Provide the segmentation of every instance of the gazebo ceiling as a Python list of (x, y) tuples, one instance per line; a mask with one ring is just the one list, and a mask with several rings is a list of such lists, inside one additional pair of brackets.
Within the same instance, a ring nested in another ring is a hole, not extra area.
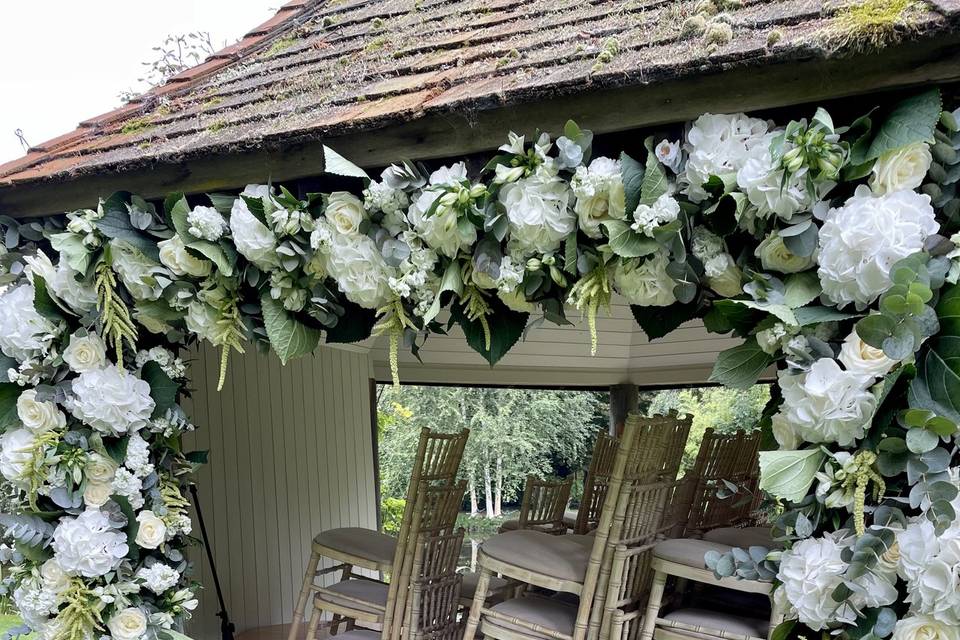
[(574, 116), (599, 133), (688, 118), (703, 111), (756, 109), (926, 82), (959, 79), (960, 0), (933, 0), (904, 16), (900, 42), (881, 57), (874, 52), (840, 59), (835, 37), (844, 3), (810, 0), (441, 0), (294, 0), (238, 42), (112, 112), (84, 121), (76, 130), (34, 147), (25, 157), (0, 166), (0, 214), (34, 215), (87, 205), (98, 195), (123, 187), (151, 197), (172, 190), (192, 192), (241, 186), (247, 181), (283, 180), (319, 174), (322, 167), (321, 140), (364, 166), (382, 165), (399, 157), (442, 157), (490, 148), (509, 128), (556, 127)]

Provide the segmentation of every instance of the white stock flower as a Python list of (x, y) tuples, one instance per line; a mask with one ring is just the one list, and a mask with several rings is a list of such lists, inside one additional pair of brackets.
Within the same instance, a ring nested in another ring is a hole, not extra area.
[(30, 284), (21, 284), (0, 294), (0, 349), (4, 354), (21, 362), (38, 356), (45, 355), (58, 330), (56, 325), (37, 311), (34, 305), (34, 287)]
[(196, 206), (187, 214), (188, 232), (198, 238), (209, 241), (214, 242), (220, 238), (227, 227), (227, 224), (223, 217), (216, 208), (208, 206)]
[(66, 517), (61, 520), (54, 533), (51, 546), (57, 559), (64, 571), (71, 575), (78, 575), (88, 578), (97, 578), (117, 568), (128, 551), (127, 538), (124, 533), (113, 528), (106, 514), (94, 509), (88, 509), (76, 517)]
[(570, 185), (575, 198), (574, 211), (578, 217), (580, 229), (589, 237), (597, 239), (602, 236), (600, 222), (611, 219), (623, 219), (625, 214), (625, 197), (620, 162), (606, 157), (598, 157), (590, 162), (588, 167), (579, 166), (571, 180)]
[(960, 640), (960, 627), (943, 623), (928, 615), (909, 615), (897, 621), (890, 640)]
[(125, 467), (119, 467), (116, 471), (111, 486), (112, 493), (126, 498), (132, 508), (137, 509), (141, 508), (145, 502), (142, 492), (143, 487), (141, 479), (136, 476)]
[(777, 578), (783, 583), (781, 587), (787, 600), (794, 609), (800, 622), (815, 631), (825, 630), (834, 622), (853, 622), (856, 614), (848, 607), (842, 606), (831, 598), (833, 591), (843, 583), (843, 575), (848, 566), (841, 558), (843, 547), (839, 542), (837, 534), (828, 534), (821, 538), (809, 538), (801, 541), (783, 553)]
[(145, 637), (147, 630), (147, 618), (143, 611), (137, 607), (127, 607), (113, 615), (107, 622), (108, 629), (113, 640), (139, 640)]
[(33, 458), (32, 449), (36, 446), (37, 440), (36, 435), (27, 429), (20, 428), (8, 431), (0, 437), (0, 474), (9, 481), (20, 488), (25, 488), (27, 483), (27, 474)]
[(25, 428), (35, 433), (40, 434), (53, 429), (63, 429), (66, 425), (66, 418), (53, 401), (36, 401), (36, 390), (30, 389), (22, 392), (18, 398), (16, 404), (18, 417)]
[(89, 333), (83, 337), (76, 334), (71, 335), (69, 344), (62, 355), (64, 361), (73, 372), (82, 373), (101, 368), (106, 365), (106, 345), (97, 333)]
[(803, 441), (815, 443), (836, 443), (844, 447), (850, 446), (857, 440), (862, 438), (876, 408), (876, 397), (866, 387), (873, 380), (858, 373), (842, 370), (834, 359), (822, 358), (814, 363), (806, 373), (790, 374), (785, 370), (780, 372), (778, 378), (784, 399), (783, 405), (774, 419), (775, 425), (780, 421), (781, 434), (787, 427)]
[(939, 229), (929, 197), (912, 191), (899, 191), (875, 198), (866, 186), (861, 185), (843, 207), (830, 209), (819, 235), (820, 254), (818, 272), (825, 295), (841, 308), (853, 302), (858, 310), (864, 309), (891, 286), (889, 272), (894, 263), (923, 249), (925, 240)]
[(748, 117), (743, 114), (724, 115), (704, 114), (693, 123), (688, 132), (684, 148), (688, 155), (683, 178), (685, 185), (684, 191), (693, 202), (701, 202), (708, 197), (702, 185), (713, 175), (722, 176), (736, 173), (746, 162), (755, 148), (769, 145), (768, 126), (765, 121)]
[(158, 243), (160, 262), (177, 276), (191, 276), (201, 278), (209, 275), (212, 269), (212, 263), (208, 260), (195, 257), (189, 253), (180, 235), (175, 235)]
[(855, 373), (868, 377), (883, 377), (899, 362), (886, 356), (883, 351), (867, 344), (862, 340), (854, 328), (842, 344), (839, 359), (846, 370)]
[(920, 187), (932, 163), (932, 155), (928, 144), (920, 141), (901, 148), (888, 151), (880, 156), (874, 164), (869, 181), (870, 188), (877, 196), (903, 190), (912, 190)]
[(166, 527), (163, 521), (159, 518), (150, 510), (144, 510), (137, 514), (136, 519), (139, 524), (135, 541), (138, 546), (147, 549), (157, 549), (166, 539)]
[[(385, 261), (373, 240), (362, 234), (343, 235), (328, 227), (324, 223), (317, 226), (311, 241), (317, 240), (315, 247), (322, 253), (325, 270), (336, 282), (339, 289), (350, 301), (369, 309), (378, 309), (389, 300), (391, 294), (389, 279), (396, 272)], [(328, 238), (327, 242), (319, 241), (324, 235)], [(326, 234), (318, 233), (327, 230)]]
[[(239, 197), (233, 203), (229, 222), (234, 244), (238, 252), (259, 268), (269, 271), (278, 266), (278, 260), (276, 252), (277, 240), (272, 230), (254, 216), (243, 198)], [(262, 185), (247, 185), (241, 195), (262, 198), (269, 198), (270, 194), (269, 187)]]
[(774, 230), (756, 247), (754, 254), (760, 259), (763, 269), (775, 271), (786, 274), (801, 272), (816, 265), (816, 251), (813, 255), (804, 257), (796, 255), (788, 249), (778, 231)]
[(154, 402), (150, 395), (150, 387), (148, 383), (114, 364), (100, 369), (84, 372), (72, 382), (72, 394), (68, 400), (68, 407), (77, 418), (101, 433), (114, 436), (141, 429), (147, 426), (155, 406)]
[(149, 461), (150, 455), (150, 448), (148, 442), (142, 438), (138, 432), (133, 432), (128, 441), (124, 465), (133, 472), (136, 477), (143, 478), (154, 472), (154, 465)]
[(161, 562), (157, 562), (148, 567), (143, 567), (137, 571), (136, 577), (143, 581), (145, 587), (156, 594), (159, 595), (176, 585), (180, 578), (180, 574), (173, 568)]
[(805, 168), (790, 175), (789, 179), (784, 183), (784, 170), (774, 163), (768, 145), (759, 147), (737, 172), (737, 184), (756, 210), (757, 217), (765, 219), (775, 215), (787, 222), (796, 214), (810, 209), (813, 204), (814, 197), (807, 189)]
[[(396, 214), (409, 205), (409, 198), (405, 191), (393, 188), (385, 182), (372, 181), (363, 192), (364, 198), (364, 207), (369, 211), (381, 211), (388, 216)], [(398, 234), (401, 229), (390, 229), (392, 235)]]
[(148, 257), (139, 249), (127, 241), (114, 238), (110, 243), (112, 266), (133, 297), (138, 300), (157, 300), (165, 287), (173, 278), (167, 268)]
[(635, 230), (653, 238), (655, 230), (661, 226), (668, 224), (676, 220), (680, 213), (680, 206), (676, 199), (667, 192), (660, 196), (651, 205), (640, 204), (633, 213), (634, 223), (630, 226)]
[(522, 254), (548, 253), (557, 249), (565, 238), (576, 229), (577, 217), (569, 208), (570, 191), (565, 181), (554, 175), (537, 173), (531, 176), (506, 185), (499, 191), (499, 198), (507, 212), (511, 244)]
[(667, 274), (666, 268), (669, 263), (668, 253), (661, 249), (655, 255), (647, 257), (642, 263), (635, 260), (618, 260), (613, 273), (613, 287), (631, 304), (646, 306), (667, 306), (677, 301), (673, 291), (676, 282)]
[(367, 218), (363, 203), (357, 197), (347, 192), (338, 191), (329, 194), (327, 205), (324, 212), (325, 216), (337, 231), (342, 234), (351, 234), (358, 233), (360, 225)]

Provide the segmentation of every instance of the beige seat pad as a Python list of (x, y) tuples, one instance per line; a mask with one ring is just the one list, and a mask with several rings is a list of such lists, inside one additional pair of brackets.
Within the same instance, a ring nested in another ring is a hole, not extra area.
[[(479, 573), (473, 572), (464, 572), (462, 575), (460, 598), (472, 600), (476, 592), (479, 578)], [(495, 576), (491, 576), (486, 596), (488, 598), (501, 590), (509, 584), (508, 580)]]
[(380, 640), (381, 632), (365, 629), (354, 629), (346, 632), (338, 633), (336, 637), (341, 639), (350, 640)]
[[(724, 631), (730, 633), (747, 635), (766, 639), (769, 627), (769, 620), (737, 616), (726, 613), (696, 608), (688, 608), (674, 611), (662, 617), (668, 620), (703, 627), (707, 630)], [(671, 631), (683, 631), (674, 629)]]
[(771, 527), (754, 527), (723, 527), (707, 531), (703, 536), (703, 540), (744, 548), (752, 546), (761, 546), (771, 549), (783, 549), (783, 544), (773, 540)]
[(397, 539), (391, 536), (369, 529), (357, 527), (347, 527), (328, 530), (321, 533), (314, 538), (315, 544), (342, 552), (351, 555), (361, 557), (385, 566), (392, 566)]
[(568, 528), (573, 529), (576, 525), (577, 520), (579, 511), (576, 509), (568, 509), (564, 511), (563, 522)]
[(503, 530), (519, 530), (519, 519), (509, 519), (511, 520), (506, 520), (501, 523), (500, 528)]
[(734, 548), (730, 545), (696, 539), (670, 539), (659, 543), (653, 548), (653, 556), (657, 558), (695, 568), (702, 569), (706, 568), (704, 557), (708, 551), (716, 551), (723, 554)]
[[(327, 587), (327, 592), (321, 592), (317, 594), (317, 599), (322, 602), (327, 602), (369, 613), (380, 614), (385, 609), (388, 597), (389, 585), (369, 580), (357, 579), (348, 579)], [(355, 602), (353, 598), (361, 600), (366, 604)], [(349, 596), (347, 598), (341, 598), (337, 595)]]
[(533, 572), (550, 576), (557, 579), (583, 583), (586, 571), (591, 547), (570, 539), (573, 536), (555, 536), (540, 532), (528, 530), (517, 530), (496, 535), (483, 542), (480, 547), (483, 553), (496, 560)]
[[(577, 611), (577, 605), (551, 598), (533, 595), (507, 600), (495, 606), (491, 609), (507, 616), (520, 619), (568, 635), (572, 635), (575, 623)], [(495, 634), (496, 627), (522, 633), (532, 638), (542, 638), (546, 640), (554, 640), (549, 636), (534, 632), (520, 625), (496, 619), (485, 617), (483, 622), (484, 630), (493, 627), (489, 631)]]

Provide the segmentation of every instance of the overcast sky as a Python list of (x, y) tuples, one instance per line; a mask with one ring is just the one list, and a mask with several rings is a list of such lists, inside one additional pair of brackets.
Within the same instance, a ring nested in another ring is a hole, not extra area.
[(142, 62), (152, 60), (157, 53), (150, 51), (169, 35), (208, 30), (216, 46), (235, 42), (245, 33), (270, 17), (284, 0), (165, 0), (161, 2), (142, 0), (0, 0), (0, 163), (19, 157), (25, 152), (14, 132), (20, 128), (29, 144), (36, 144), (74, 129), (80, 121), (106, 112), (120, 105), (119, 94), (125, 90), (141, 88), (136, 82), (145, 72)]

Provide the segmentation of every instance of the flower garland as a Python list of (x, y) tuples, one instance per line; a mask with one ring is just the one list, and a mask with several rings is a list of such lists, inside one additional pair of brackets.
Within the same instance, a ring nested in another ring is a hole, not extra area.
[(839, 128), (825, 110), (781, 126), (745, 115), (704, 115), (688, 125), (681, 140), (648, 138), (641, 157), (591, 158), (593, 135), (570, 121), (555, 142), (543, 133), (531, 140), (513, 134), (477, 176), (461, 162), (433, 170), (408, 162), (391, 165), (375, 181), (328, 148), (326, 171), (357, 179), (355, 192), (294, 194), (281, 186), (250, 185), (238, 195), (170, 196), (158, 204), (121, 192), (88, 209), (41, 221), (1, 221), (7, 244), (0, 258), (0, 372), (0, 470), (5, 482), (3, 582), (27, 626), (45, 640), (110, 637), (119, 640), (168, 638), (196, 605), (182, 550), (191, 531), (183, 489), (202, 454), (183, 452), (180, 435), (193, 428), (178, 403), (187, 379), (177, 349), (201, 339), (221, 348), (221, 385), (232, 352), (251, 342), (271, 347), (284, 362), (328, 342), (352, 342), (387, 333), (395, 381), (401, 343), (417, 354), (426, 336), (459, 325), (470, 345), (493, 365), (521, 337), (533, 314), (563, 325), (568, 304), (586, 314), (596, 352), (596, 315), (616, 292), (630, 303), (639, 324), (652, 340), (697, 317), (710, 331), (741, 336), (745, 343), (720, 354), (711, 379), (735, 387), (749, 387), (773, 364), (779, 377), (766, 426), (780, 447), (761, 455), (761, 485), (776, 500), (776, 534), (786, 548), (705, 558), (718, 574), (772, 578), (789, 614), (782, 633), (828, 632), (846, 638), (957, 638), (960, 621), (960, 466), (957, 461), (960, 385), (960, 246), (960, 111), (942, 111), (939, 91), (931, 90)]

